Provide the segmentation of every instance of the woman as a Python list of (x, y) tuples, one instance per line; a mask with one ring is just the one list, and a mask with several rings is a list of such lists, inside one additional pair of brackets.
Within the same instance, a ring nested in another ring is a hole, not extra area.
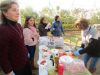
[(58, 37), (63, 35), (61, 34), (65, 34), (64, 33), (61, 21), (60, 22), (60, 17), (59, 16), (55, 16), (55, 20), (53, 24), (51, 30), (51, 32), (53, 35), (54, 36)]
[(47, 36), (47, 32), (49, 32), (51, 27), (50, 28), (50, 23), (47, 23), (47, 21), (45, 17), (43, 17), (40, 19), (40, 23), (38, 27), (39, 31), (39, 35), (42, 36)]
[(24, 39), (22, 29), (20, 25), (20, 24), (17, 23), (19, 16), (19, 8), (17, 3), (12, 1), (5, 1), (0, 4), (1, 15), (0, 19), (1, 17), (2, 23), (0, 25), (0, 65), (2, 69), (6, 75), (32, 75), (32, 72), (29, 61), (28, 60), (28, 52), (24, 44)]
[(80, 31), (81, 29), (82, 43), (81, 48), (75, 52), (74, 51), (74, 55), (78, 56), (78, 55), (86, 53), (85, 57), (84, 58), (84, 62), (87, 68), (87, 64), (90, 59), (91, 59), (91, 62), (89, 67), (89, 71), (92, 73), (94, 73), (96, 70), (96, 65), (100, 57), (100, 51), (98, 50), (99, 48), (99, 46), (97, 47), (98, 40), (97, 42), (98, 36), (96, 35), (97, 33), (96, 29), (91, 26), (89, 26), (89, 24), (87, 20), (82, 18), (78, 20), (77, 20), (75, 24), (77, 28), (79, 28)]
[(29, 52), (30, 57), (30, 61), (32, 65), (32, 69), (33, 67), (35, 70), (34, 63), (34, 58), (35, 54), (36, 46), (38, 42), (39, 35), (37, 31), (36, 30), (35, 20), (32, 16), (28, 16), (27, 18), (26, 16), (25, 25), (23, 31), (24, 38), (25, 44)]

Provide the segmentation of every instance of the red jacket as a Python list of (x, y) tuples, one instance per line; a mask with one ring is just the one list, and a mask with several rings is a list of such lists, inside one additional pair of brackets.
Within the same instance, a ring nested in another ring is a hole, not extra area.
[(20, 70), (25, 67), (25, 66), (28, 62), (28, 52), (24, 44), (24, 42), (23, 33), (20, 25), (15, 22), (8, 20), (7, 19), (6, 25), (0, 25), (0, 65), (4, 72), (7, 73), (11, 72), (12, 70), (15, 71)]

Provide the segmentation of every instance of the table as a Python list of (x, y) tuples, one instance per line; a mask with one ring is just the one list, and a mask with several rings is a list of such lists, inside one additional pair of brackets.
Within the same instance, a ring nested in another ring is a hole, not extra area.
[[(50, 55), (50, 49), (53, 49), (51, 48), (46, 47), (48, 46), (48, 42), (46, 45), (44, 40), (44, 43), (42, 46), (40, 43), (39, 50), (39, 58), (38, 62), (39, 68), (39, 75), (57, 75), (57, 72), (55, 72), (54, 67), (53, 65), (52, 67), (52, 60), (51, 62), (50, 57), (51, 53)], [(75, 74), (77, 75), (93, 75), (86, 69), (84, 73), (83, 74)], [(65, 47), (65, 45), (63, 45), (62, 53), (63, 52), (64, 52), (66, 48), (70, 48), (68, 50), (72, 48), (73, 47)], [(74, 74), (72, 74), (68, 73), (65, 69), (63, 75), (76, 75)], [(42, 61), (45, 60), (46, 60), (47, 63), (43, 65), (40, 64), (41, 60)], [(45, 39), (47, 40), (49, 38), (45, 37), (42, 37), (43, 38), (42, 39), (46, 40)], [(58, 51), (56, 51), (56, 48), (54, 54), (55, 56)], [(42, 51), (43, 47), (45, 51), (43, 53), (43, 49)], [(42, 40), (42, 42), (43, 42), (43, 41)], [(63, 51), (63, 49), (64, 49), (64, 50)], [(45, 58), (45, 56), (46, 56), (46, 57)], [(40, 38), (40, 39), (41, 39), (41, 38)]]

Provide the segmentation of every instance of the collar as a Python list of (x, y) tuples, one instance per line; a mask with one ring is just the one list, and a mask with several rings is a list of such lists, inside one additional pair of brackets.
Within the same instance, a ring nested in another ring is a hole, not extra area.
[(13, 21), (9, 19), (5, 18), (4, 26), (5, 25), (10, 25), (15, 26), (17, 23), (17, 21)]

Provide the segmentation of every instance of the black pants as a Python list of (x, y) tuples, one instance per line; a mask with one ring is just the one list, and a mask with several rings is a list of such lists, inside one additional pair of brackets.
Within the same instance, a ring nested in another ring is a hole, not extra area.
[(26, 45), (27, 48), (30, 56), (29, 60), (30, 58), (30, 61), (33, 61), (35, 55), (36, 45), (34, 46), (30, 46)]
[(13, 72), (16, 74), (14, 75), (32, 75), (32, 70), (30, 64), (27, 64), (24, 68), (18, 71)]

